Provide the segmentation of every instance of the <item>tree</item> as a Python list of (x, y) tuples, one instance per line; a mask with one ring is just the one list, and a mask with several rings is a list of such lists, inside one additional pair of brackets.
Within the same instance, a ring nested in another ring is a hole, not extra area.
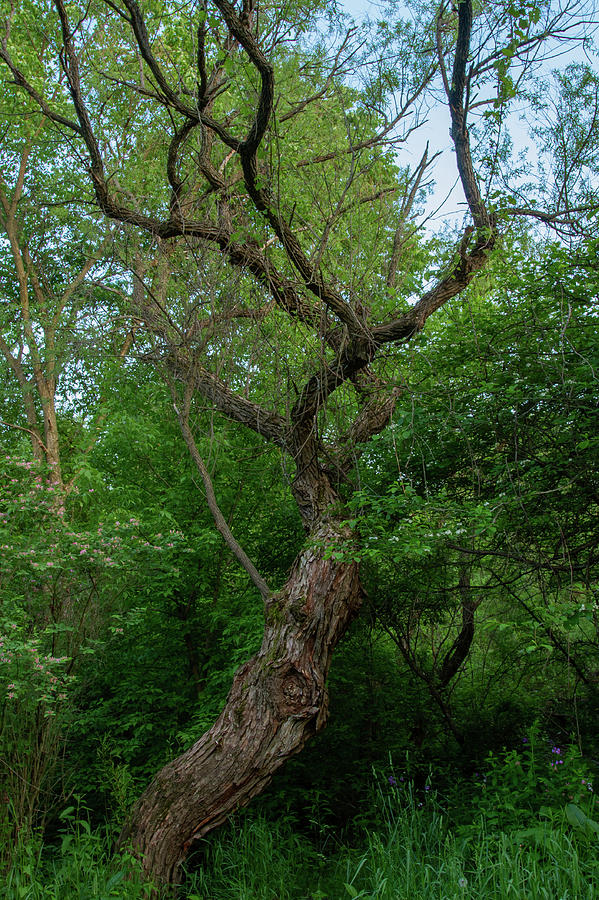
[[(572, 696), (594, 709), (596, 650), (593, 590), (597, 565), (594, 502), (596, 490), (596, 449), (589, 423), (596, 415), (592, 383), (596, 366), (596, 268), (593, 263), (594, 243), (581, 243), (576, 253), (526, 234), (486, 268), (485, 276), (467, 290), (461, 307), (446, 307), (428, 328), (403, 373), (406, 393), (411, 399), (396, 416), (393, 425), (371, 445), (360, 466), (362, 488), (350, 501), (364, 535), (363, 572), (373, 613), (398, 648), (409, 670), (424, 684), (452, 736), (478, 752), (470, 732), (480, 714), (489, 720), (492, 698), (506, 673), (526, 686), (519, 699), (542, 697), (549, 682), (553, 695), (536, 704), (549, 710), (573, 703)], [(439, 726), (432, 715), (421, 733), (431, 740)]]
[(47, 182), (45, 198), (40, 196), (45, 175), (51, 167), (51, 155), (56, 149), (56, 141), (42, 142), (43, 132), (48, 130), (48, 121), (43, 119), (29, 127), (27, 122), (19, 134), (5, 135), (0, 151), (0, 223), (9, 252), (2, 260), (6, 289), (0, 337), (0, 351), (11, 375), (17, 384), (26, 418), (24, 425), (2, 421), (4, 426), (22, 428), (30, 435), (33, 458), (47, 465), (50, 481), (61, 494), (64, 490), (61, 466), (56, 404), (58, 383), (84, 298), (84, 283), (97, 261), (91, 246), (93, 234), (78, 247), (75, 240), (59, 261), (57, 242), (68, 240), (68, 230), (52, 210), (53, 198)]
[[(180, 428), (201, 477), (216, 526), (264, 601), (264, 632), (261, 650), (237, 671), (224, 711), (202, 739), (160, 771), (137, 804), (124, 836), (143, 857), (146, 871), (159, 880), (174, 881), (189, 847), (262, 790), (276, 770), (326, 723), (326, 680), (332, 654), (361, 605), (359, 537), (348, 524), (343, 506), (363, 446), (388, 425), (401, 392), (392, 372), (396, 359), (436, 311), (462, 292), (486, 265), (514, 213), (568, 228), (577, 219), (566, 194), (557, 192), (560, 206), (550, 210), (520, 203), (500, 186), (508, 154), (502, 138), (510, 100), (520, 93), (544, 46), (580, 33), (583, 4), (491, 3), (478, 7), (469, 0), (419, 10), (415, 24), (383, 29), (370, 56), (350, 29), (331, 51), (313, 36), (324, 7), (307, 13), (293, 6), (283, 17), (274, 6), (216, 0), (178, 13), (163, 3), (103, 0), (82, 8), (56, 0), (44, 20), (45, 44), (37, 59), (24, 51), (30, 42), (25, 13), (11, 9), (0, 56), (23, 95), (73, 141), (74, 151), (83, 158), (100, 210), (138, 235), (131, 264), (139, 287), (135, 308), (155, 336), (155, 351), (168, 375)], [(274, 591), (259, 573), (223, 517), (191, 425), (195, 398), (279, 448), (293, 467), (292, 491), (308, 537), (283, 586)], [(392, 152), (414, 131), (426, 96), (444, 96), (458, 172), (469, 214), (463, 231), (436, 271), (426, 273), (413, 223), (431, 160), (427, 148), (414, 168), (398, 171)], [(59, 63), (63, 76), (52, 99), (38, 87)], [(472, 149), (471, 119), (478, 115), (481, 143)], [(361, 90), (355, 85), (358, 71), (373, 66)], [(355, 547), (355, 553), (327, 553), (340, 543)], [(382, 63), (381, 40), (393, 64)]]
[(9, 94), (2, 97), (0, 115), (7, 126), (0, 137), (0, 379), (3, 388), (0, 428), (2, 439), (2, 513), (0, 520), (3, 549), (0, 583), (1, 618), (10, 640), (4, 675), (11, 701), (2, 716), (2, 781), (11, 802), (4, 809), (12, 820), (10, 835), (22, 839), (44, 820), (61, 779), (54, 777), (64, 737), (62, 703), (56, 703), (59, 670), (71, 671), (87, 630), (98, 580), (78, 567), (69, 527), (80, 528), (67, 505), (99, 433), (106, 410), (102, 405), (116, 364), (121, 365), (131, 346), (133, 334), (120, 319), (113, 296), (126, 297), (126, 281), (110, 262), (111, 230), (85, 195), (84, 175), (70, 177), (70, 192), (65, 192), (70, 162), (64, 142), (46, 117), (19, 115), (18, 98)]

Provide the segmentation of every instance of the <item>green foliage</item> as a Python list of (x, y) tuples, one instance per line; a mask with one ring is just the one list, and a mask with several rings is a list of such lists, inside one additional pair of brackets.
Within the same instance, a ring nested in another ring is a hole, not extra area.
[[(329, 831), (323, 830), (317, 848), (297, 836), (284, 821), (274, 826), (259, 818), (243, 817), (222, 834), (209, 839), (202, 860), (202, 871), (194, 876), (188, 887), (190, 899), (231, 900), (235, 897), (292, 900), (332, 900), (342, 897), (394, 900), (431, 897), (438, 898), (536, 896), (572, 896), (591, 899), (599, 884), (595, 843), (586, 841), (589, 817), (573, 804), (529, 813), (525, 829), (509, 819), (509, 809), (502, 806), (514, 790), (514, 753), (492, 765), (492, 779), (499, 810), (507, 814), (502, 828), (474, 803), (473, 786), (462, 782), (454, 795), (459, 806), (449, 805), (427, 784), (421, 789), (397, 774), (379, 778), (368, 828), (353, 849), (329, 843)], [(452, 822), (457, 818), (463, 821), (458, 828)], [(531, 759), (526, 750), (521, 760)]]
[[(540, 813), (530, 813), (524, 828), (504, 817), (501, 829), (472, 800), (471, 787), (462, 782), (458, 808), (448, 804), (428, 784), (419, 789), (396, 775), (379, 776), (367, 828), (353, 845), (333, 841), (327, 828), (308, 840), (286, 816), (273, 822), (256, 815), (240, 814), (218, 834), (203, 842), (193, 861), (180, 897), (190, 900), (337, 900), (346, 897), (374, 900), (395, 900), (498, 897), (507, 900), (512, 896), (571, 897), (592, 900), (599, 886), (599, 868), (596, 855), (597, 827), (592, 818), (571, 802), (558, 811), (541, 808)], [(63, 812), (57, 846), (42, 855), (33, 843), (19, 848), (13, 868), (0, 877), (0, 886), (10, 900), (56, 897), (75, 898), (107, 897), (138, 898), (149, 896), (149, 885), (141, 886), (137, 863), (126, 854), (111, 860), (102, 833), (92, 832), (81, 811), (71, 807)], [(514, 786), (519, 793), (519, 774), (514, 776), (513, 754), (490, 764), (488, 779), (498, 803), (510, 798)], [(523, 751), (522, 762), (531, 758), (528, 750)], [(457, 818), (463, 823), (457, 828), (452, 822)]]
[(536, 816), (554, 821), (563, 818), (564, 810), (571, 825), (571, 806), (581, 810), (582, 822), (585, 816), (592, 817), (596, 806), (592, 777), (588, 763), (583, 759), (574, 743), (566, 748), (540, 740), (538, 731), (533, 727), (528, 738), (524, 738), (520, 750), (504, 751), (500, 754), (490, 753), (482, 765), (483, 773), (475, 775), (478, 790), (474, 805), (483, 818), (488, 829), (494, 831), (522, 830), (523, 837), (530, 836), (526, 830)]
[(13, 849), (11, 869), (0, 872), (0, 887), (6, 900), (48, 900), (53, 897), (68, 900), (107, 900), (114, 897), (123, 900), (141, 900), (152, 897), (152, 885), (142, 879), (139, 864), (128, 852), (114, 858), (105, 834), (92, 831), (82, 809), (71, 806), (64, 809), (61, 815), (56, 847), (49, 853), (42, 855), (39, 845), (32, 841), (20, 840)]
[[(512, 249), (512, 263), (503, 255), (470, 291), (466, 307), (449, 306), (418, 344), (403, 372), (412, 405), (400, 404), (391, 428), (373, 440), (362, 457), (361, 488), (348, 502), (362, 537), (361, 546), (331, 548), (330, 553), (364, 560), (372, 609), (413, 670), (433, 695), (441, 690), (446, 708), (471, 747), (471, 733), (479, 742), (508, 726), (502, 710), (520, 705), (525, 728), (536, 716), (534, 707), (544, 704), (561, 716), (558, 700), (567, 668), (573, 666), (593, 707), (597, 633), (594, 588), (596, 577), (596, 466), (594, 382), (597, 365), (596, 271), (584, 247), (573, 257), (554, 244), (538, 252), (529, 246)], [(461, 631), (465, 599), (475, 607), (476, 636), (450, 690), (439, 684), (444, 660)], [(510, 681), (528, 685), (526, 691), (504, 692)]]

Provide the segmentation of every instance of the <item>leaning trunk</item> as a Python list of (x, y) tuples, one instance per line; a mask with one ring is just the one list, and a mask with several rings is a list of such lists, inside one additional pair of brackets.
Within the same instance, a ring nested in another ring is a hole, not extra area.
[(267, 602), (263, 642), (260, 651), (237, 672), (225, 708), (214, 725), (191, 748), (160, 771), (140, 799), (120, 842), (130, 843), (143, 860), (144, 871), (158, 882), (177, 882), (180, 866), (193, 843), (226, 820), (233, 811), (246, 804), (264, 789), (280, 766), (324, 726), (328, 710), (326, 681), (333, 651), (361, 604), (361, 591), (357, 563), (324, 559), (324, 548), (352, 536), (336, 522), (322, 522), (312, 531), (310, 545), (297, 558), (285, 588)]

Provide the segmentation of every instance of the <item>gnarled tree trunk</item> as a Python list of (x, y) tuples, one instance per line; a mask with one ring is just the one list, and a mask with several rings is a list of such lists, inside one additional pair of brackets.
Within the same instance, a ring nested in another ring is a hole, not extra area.
[(245, 805), (266, 786), (280, 766), (303, 747), (307, 740), (319, 731), (326, 721), (328, 704), (326, 681), (333, 651), (361, 605), (358, 563), (324, 559), (324, 546), (351, 538), (350, 533), (335, 521), (322, 521), (311, 533), (310, 545), (297, 557), (285, 588), (267, 602), (263, 643), (258, 653), (237, 671), (225, 708), (213, 726), (186, 752), (163, 768), (145, 791), (132, 813), (131, 821), (121, 837), (121, 844), (129, 842), (142, 858), (145, 871), (159, 882), (176, 882), (180, 865), (194, 842), (225, 821), (235, 809)]

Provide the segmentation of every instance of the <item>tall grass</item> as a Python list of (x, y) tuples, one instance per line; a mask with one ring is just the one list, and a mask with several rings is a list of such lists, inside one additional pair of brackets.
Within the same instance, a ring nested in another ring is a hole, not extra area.
[[(540, 826), (536, 838), (526, 840), (518, 832), (487, 834), (483, 820), (479, 822), (477, 830), (467, 837), (458, 837), (445, 829), (441, 817), (432, 816), (427, 821), (416, 813), (414, 817), (400, 820), (386, 833), (375, 833), (369, 836), (367, 845), (353, 871), (349, 865), (345, 896), (370, 900), (462, 900), (468, 898), (530, 900), (592, 900), (599, 897), (599, 863), (596, 858), (596, 851), (585, 845), (582, 855), (576, 838), (548, 824)], [(344, 896), (332, 889), (326, 896), (332, 899)]]
[[(484, 814), (469, 824), (452, 827), (444, 810), (432, 793), (421, 797), (409, 786), (401, 791), (391, 790), (379, 801), (377, 826), (365, 831), (358, 847), (318, 845), (295, 831), (291, 822), (272, 823), (261, 817), (242, 816), (202, 846), (195, 867), (180, 895), (185, 900), (467, 900), (595, 900), (599, 895), (599, 867), (597, 835), (574, 832), (563, 813), (531, 820), (529, 827), (505, 831), (488, 829)], [(140, 900), (149, 896), (149, 889), (141, 883), (134, 859), (111, 857), (105, 837), (91, 831), (85, 819), (70, 822), (59, 846), (44, 854), (32, 842), (15, 850), (12, 869), (0, 876), (0, 895), (7, 900), (99, 900)]]
[(191, 879), (187, 896), (193, 900), (372, 900), (465, 900), (472, 897), (487, 900), (595, 900), (599, 895), (599, 863), (597, 837), (572, 833), (564, 815), (535, 819), (528, 828), (489, 832), (483, 815), (468, 826), (452, 829), (434, 795), (420, 804), (409, 785), (401, 794), (393, 792), (382, 802), (382, 820), (377, 828), (365, 833), (361, 848), (337, 847), (336, 852), (325, 855), (283, 823), (274, 826), (262, 819), (251, 820), (212, 840), (207, 849), (204, 868)]
[(105, 832), (93, 832), (86, 819), (78, 818), (69, 822), (58, 847), (42, 849), (41, 841), (31, 837), (25, 842), (20, 842), (12, 848), (11, 866), (4, 872), (0, 871), (0, 896), (5, 900), (108, 900), (115, 897), (124, 900), (147, 900), (150, 896), (150, 886), (142, 882), (137, 862), (127, 854), (114, 858), (110, 850), (111, 842)]

